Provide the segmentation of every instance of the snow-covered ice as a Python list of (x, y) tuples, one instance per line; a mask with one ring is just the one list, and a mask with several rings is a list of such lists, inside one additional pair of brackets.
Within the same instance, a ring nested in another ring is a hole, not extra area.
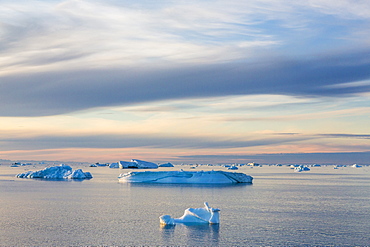
[(158, 168), (158, 165), (154, 163), (146, 161), (144, 161), (136, 159), (132, 159), (130, 162), (126, 161), (119, 161), (118, 163), (118, 167), (116, 166), (110, 168), (116, 168), (127, 169), (131, 168), (138, 169), (154, 169)]
[(92, 176), (90, 172), (83, 172), (82, 169), (73, 170), (72, 167), (68, 166), (69, 165), (62, 164), (62, 165), (51, 167), (46, 168), (42, 170), (36, 171), (28, 171), (24, 173), (17, 174), (16, 177), (21, 178), (33, 178), (52, 179), (88, 179), (92, 178)]
[(166, 225), (174, 225), (179, 223), (188, 224), (218, 224), (220, 223), (220, 219), (219, 214), (220, 209), (216, 208), (213, 208), (209, 207), (208, 203), (204, 202), (205, 207), (201, 208), (190, 208), (186, 209), (183, 216), (179, 218), (173, 218), (169, 215), (163, 215), (159, 217), (160, 219), (160, 223)]
[(153, 171), (133, 172), (123, 173), (118, 177), (120, 182), (143, 183), (176, 183), (180, 184), (184, 183), (186, 184), (190, 183), (199, 184), (221, 184), (244, 183), (252, 183), (253, 178), (250, 176), (243, 173), (220, 171), (185, 171), (181, 170), (179, 171)]

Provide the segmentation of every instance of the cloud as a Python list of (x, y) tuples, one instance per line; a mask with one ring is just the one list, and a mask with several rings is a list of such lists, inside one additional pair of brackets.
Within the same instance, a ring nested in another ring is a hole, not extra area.
[[(204, 98), (243, 95), (286, 95), (300, 97), (341, 97), (370, 91), (370, 84), (357, 82), (370, 79), (370, 47), (361, 43), (357, 35), (351, 35), (350, 46), (343, 51), (341, 40), (354, 32), (361, 32), (368, 19), (366, 15), (368, 8), (359, 2), (341, 1), (338, 6), (329, 1), (311, 1), (307, 3), (297, 3), (293, 1), (216, 1), (211, 5), (205, 1), (138, 3), (110, 1), (25, 1), (21, 2), (5, 1), (0, 9), (1, 16), (0, 23), (1, 40), (0, 51), (0, 116), (43, 116), (63, 114), (99, 107), (122, 106), (166, 100)], [(357, 21), (356, 31), (347, 24), (348, 16)], [(340, 37), (327, 31), (334, 28), (340, 30)], [(327, 22), (328, 14), (337, 19)], [(320, 23), (324, 18), (325, 26)], [(331, 49), (327, 52), (327, 43)], [(326, 55), (322, 52), (325, 47)]]
[(296, 137), (287, 137), (281, 138), (267, 137), (258, 139), (254, 138), (240, 140), (236, 139), (217, 137), (202, 137), (196, 136), (192, 137), (186, 136), (175, 136), (155, 135), (125, 134), (127, 135), (118, 134), (110, 135), (101, 134), (97, 135), (75, 135), (71, 136), (63, 135), (47, 135), (28, 137), (4, 137), (0, 138), (0, 143), (6, 143), (3, 147), (3, 151), (10, 150), (29, 150), (52, 149), (75, 148), (89, 148), (106, 149), (150, 147), (150, 148), (171, 149), (228, 149), (244, 147), (248, 147), (265, 146), (298, 141), (305, 140), (310, 138), (300, 136)]
[[(267, 36), (260, 35), (259, 39), (244, 39), (250, 34), (256, 35), (254, 28), (244, 27), (238, 24), (243, 23), (241, 16), (236, 17), (232, 12), (226, 12), (216, 8), (211, 8), (204, 4), (189, 3), (185, 5), (157, 3), (151, 8), (144, 4), (119, 4), (112, 2), (65, 1), (60, 3), (34, 1), (30, 4), (26, 2), (20, 3), (9, 2), (2, 5), (1, 11), (4, 17), (0, 21), (4, 24), (0, 27), (2, 32), (1, 40), (3, 61), (0, 58), (0, 64), (3, 69), (2, 73), (13, 72), (17, 69), (43, 71), (50, 69), (92, 67), (114, 67), (155, 61), (188, 62), (204, 62), (240, 59), (253, 52), (251, 48), (269, 46), (274, 45), (276, 41)], [(78, 55), (73, 59), (60, 59), (64, 58), (72, 58), (74, 53)]]
[(38, 116), (62, 114), (87, 109), (100, 107), (126, 105), (163, 100), (216, 97), (222, 96), (263, 94), (286, 95), (305, 97), (342, 97), (370, 91), (370, 84), (352, 84), (352, 87), (336, 87), (334, 85), (366, 80), (370, 79), (370, 49), (355, 53), (345, 53), (328, 57), (320, 57), (308, 60), (293, 60), (277, 59), (254, 64), (239, 62), (221, 64), (175, 67), (177, 66), (143, 68), (143, 67), (115, 69), (92, 69), (36, 73), (2, 76), (0, 87), (0, 116)]
[(280, 154), (282, 153), (263, 154), (241, 155), (234, 155), (236, 154), (228, 155), (189, 155), (179, 156), (178, 159), (184, 162), (202, 162), (206, 163), (210, 162), (219, 163), (224, 163), (225, 161), (229, 163), (245, 163), (252, 162), (272, 164), (283, 163), (281, 164), (308, 163), (315, 163), (322, 164), (326, 163), (333, 164), (344, 164), (348, 165), (356, 163), (359, 164), (368, 164), (370, 157), (370, 152), (329, 152), (327, 153), (288, 153)]
[[(185, 136), (180, 135), (150, 134), (77, 134), (70, 135), (66, 134), (52, 135), (54, 134), (25, 135), (17, 136), (17, 133), (11, 134), (12, 133), (3, 134), (0, 138), (0, 143), (4, 143), (2, 150), (30, 150), (53, 149), (76, 148), (113, 149), (132, 148), (176, 149), (182, 149), (195, 150), (202, 149), (229, 150), (241, 148), (246, 148), (246, 149), (258, 147), (276, 147), (280, 145), (295, 145), (303, 141), (312, 141), (319, 140), (323, 138), (336, 138), (345, 139), (349, 138), (356, 139), (369, 139), (370, 135), (364, 134), (318, 134), (310, 135), (298, 133), (281, 133), (270, 132), (240, 137), (211, 136), (193, 136), (189, 135)], [(337, 145), (345, 149), (339, 142)], [(326, 145), (324, 144), (314, 144), (317, 145)]]
[(370, 135), (368, 134), (322, 134), (319, 136), (330, 138), (344, 138), (361, 139), (370, 139)]

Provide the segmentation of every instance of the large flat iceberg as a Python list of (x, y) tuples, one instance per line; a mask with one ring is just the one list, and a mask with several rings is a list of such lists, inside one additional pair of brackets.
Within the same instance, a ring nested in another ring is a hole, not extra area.
[(184, 184), (222, 184), (245, 183), (252, 183), (253, 178), (250, 176), (243, 173), (230, 172), (220, 171), (186, 171), (181, 170), (179, 171), (152, 171), (134, 172), (122, 173), (119, 177), (119, 182), (142, 183), (166, 183), (173, 184), (171, 183)]
[(31, 178), (52, 179), (88, 179), (92, 178), (92, 176), (90, 172), (83, 172), (82, 169), (73, 170), (70, 166), (63, 164), (59, 166), (49, 167), (42, 170), (36, 171), (28, 171), (24, 173), (17, 174), (16, 177), (21, 178)]
[(179, 223), (188, 224), (218, 224), (220, 223), (219, 214), (220, 209), (216, 208), (213, 208), (209, 207), (208, 203), (204, 202), (205, 207), (201, 208), (190, 208), (186, 209), (183, 216), (179, 218), (173, 218), (169, 215), (163, 215), (159, 217), (160, 219), (160, 223), (164, 225), (174, 225)]

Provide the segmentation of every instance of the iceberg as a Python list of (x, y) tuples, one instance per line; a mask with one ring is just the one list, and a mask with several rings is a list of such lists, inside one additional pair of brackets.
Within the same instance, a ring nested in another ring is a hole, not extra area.
[(119, 182), (142, 183), (157, 183), (180, 184), (223, 184), (246, 183), (252, 183), (253, 177), (250, 176), (243, 173), (230, 172), (222, 171), (185, 171), (181, 169), (180, 171), (160, 171), (152, 172), (154, 171), (133, 172), (123, 173), (118, 176)]
[(124, 161), (119, 161), (118, 164), (119, 168), (123, 169), (127, 169), (131, 168), (136, 169), (154, 169), (158, 168), (158, 165), (154, 163), (146, 161), (144, 161), (136, 159), (132, 159), (130, 162)]
[(305, 166), (299, 165), (301, 166), (294, 167), (294, 171), (296, 172), (309, 171), (310, 171), (310, 168), (309, 168)]
[(116, 163), (111, 163), (109, 166), (109, 168), (120, 168), (119, 163), (114, 162)]
[(169, 163), (161, 164), (160, 163), (159, 167), (174, 167), (174, 165), (168, 162)]
[(167, 225), (174, 225), (179, 223), (188, 224), (218, 224), (220, 223), (219, 214), (220, 209), (216, 208), (213, 208), (209, 207), (208, 203), (204, 201), (204, 208), (190, 208), (186, 209), (183, 216), (179, 218), (173, 218), (169, 215), (163, 215), (159, 217), (160, 221), (160, 224)]
[(73, 171), (72, 167), (71, 167), (67, 165), (63, 164), (59, 166), (49, 167), (42, 170), (36, 171), (28, 171), (24, 173), (17, 174), (16, 177), (21, 178), (32, 178), (51, 179), (91, 179), (92, 177), (91, 173), (89, 172), (83, 172), (82, 169), (78, 169)]

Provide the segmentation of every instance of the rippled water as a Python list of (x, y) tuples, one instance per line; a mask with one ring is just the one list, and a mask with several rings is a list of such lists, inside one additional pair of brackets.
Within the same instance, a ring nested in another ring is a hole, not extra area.
[[(90, 171), (95, 178), (84, 181), (51, 181), (15, 178), (14, 175), (24, 171), (25, 167), (11, 168), (6, 165), (0, 165), (0, 246), (122, 246), (126, 245), (137, 246), (141, 245), (158, 246), (170, 245), (187, 246), (275, 246), (364, 246), (370, 244), (369, 232), (370, 222), (370, 167), (354, 168), (347, 167), (335, 170), (331, 167), (316, 167), (307, 172), (297, 173), (286, 167), (244, 167), (238, 171), (254, 176), (254, 185), (220, 186), (121, 184), (117, 178), (121, 170), (104, 167), (82, 167), (84, 171)], [(168, 214), (179, 218), (187, 207), (203, 207), (203, 201), (208, 201), (211, 207), (220, 208), (221, 225), (178, 225), (170, 227), (160, 227), (158, 216)], [(27, 169), (38, 170), (44, 167), (26, 167)]]

